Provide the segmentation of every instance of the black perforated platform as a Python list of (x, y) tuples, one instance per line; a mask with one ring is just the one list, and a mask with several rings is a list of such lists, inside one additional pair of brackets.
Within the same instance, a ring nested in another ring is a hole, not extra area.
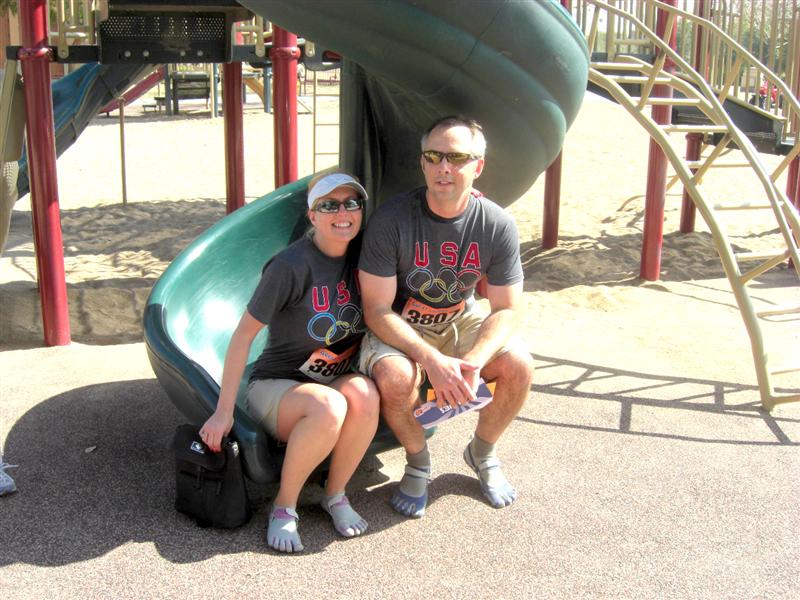
[(121, 1), (110, 3), (108, 17), (99, 24), (99, 47), (100, 61), (104, 63), (124, 63), (128, 62), (149, 63), (227, 62), (231, 60), (232, 45), (231, 35), (233, 23), (250, 17), (251, 13), (234, 2), (225, 3), (218, 0), (214, 2), (198, 3), (171, 2), (167, 4), (147, 4)]

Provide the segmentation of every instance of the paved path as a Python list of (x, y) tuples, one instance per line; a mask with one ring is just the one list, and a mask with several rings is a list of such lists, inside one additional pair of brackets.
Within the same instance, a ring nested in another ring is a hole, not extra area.
[(201, 530), (172, 510), (172, 466), (168, 448), (172, 431), (182, 420), (152, 376), (143, 345), (91, 346), (75, 344), (69, 347), (13, 350), (0, 353), (3, 384), (0, 419), (8, 459), (20, 465), (14, 472), (20, 491), (0, 500), (0, 595), (4, 598), (191, 598), (195, 597), (328, 598), (484, 598), (575, 597), (794, 598), (800, 590), (800, 518), (798, 514), (800, 411), (791, 406), (771, 416), (756, 408), (757, 391), (745, 384), (655, 374), (572, 360), (539, 357), (535, 398), (512, 425), (502, 451), (507, 473), (520, 489), (520, 501), (500, 512), (486, 506), (459, 455), (473, 423), (470, 416), (450, 422), (432, 440), (436, 474), (428, 514), (423, 520), (405, 521), (392, 512), (386, 501), (403, 465), (400, 452), (386, 453), (358, 472), (350, 498), (372, 525), (368, 536), (348, 541), (337, 539), (326, 515), (315, 504), (319, 488), (309, 489), (300, 510), (305, 554), (287, 557), (268, 552), (263, 543), (263, 524), (272, 489), (253, 489), (257, 511), (250, 524), (236, 531)]

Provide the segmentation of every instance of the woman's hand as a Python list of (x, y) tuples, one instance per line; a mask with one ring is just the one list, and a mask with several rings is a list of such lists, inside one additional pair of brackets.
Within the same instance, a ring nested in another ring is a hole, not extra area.
[(200, 436), (203, 442), (214, 452), (220, 452), (222, 439), (225, 436), (230, 432), (233, 424), (233, 419), (232, 415), (218, 410), (207, 420), (200, 430)]

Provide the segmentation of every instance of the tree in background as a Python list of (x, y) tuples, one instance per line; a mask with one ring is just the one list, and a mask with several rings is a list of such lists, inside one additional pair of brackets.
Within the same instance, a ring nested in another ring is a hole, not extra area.
[(741, 18), (743, 22), (743, 31), (740, 43), (745, 47), (764, 64), (783, 78), (786, 74), (792, 26), (797, 16), (798, 0), (741, 0), (740, 9)]

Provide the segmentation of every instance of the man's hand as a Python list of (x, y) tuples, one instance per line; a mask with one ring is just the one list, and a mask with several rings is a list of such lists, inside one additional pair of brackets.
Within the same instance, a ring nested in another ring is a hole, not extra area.
[(460, 405), (468, 403), (476, 398), (477, 380), (480, 370), (480, 365), (456, 358), (447, 356), (437, 352), (434, 359), (423, 365), (425, 369), (430, 383), (436, 395), (437, 406), (441, 408), (448, 404), (455, 409)]
[(477, 389), (479, 385), (480, 381), (480, 368), (471, 368), (467, 370), (462, 370), (462, 375), (469, 386), (470, 385), (473, 392), (473, 398), (477, 397)]
[(230, 432), (233, 424), (233, 419), (232, 415), (218, 411), (216, 411), (205, 423), (200, 430), (200, 436), (203, 442), (214, 452), (220, 452), (222, 439), (225, 436)]

